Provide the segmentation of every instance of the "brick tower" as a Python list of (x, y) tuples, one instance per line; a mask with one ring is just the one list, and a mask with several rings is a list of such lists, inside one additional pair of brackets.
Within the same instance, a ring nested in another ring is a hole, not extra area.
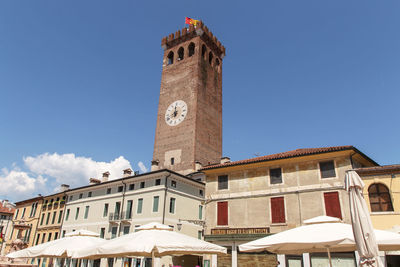
[(189, 27), (163, 38), (161, 43), (164, 50), (162, 74), (154, 148), (152, 166), (152, 170), (167, 168), (185, 174), (192, 172), (196, 169), (196, 162), (203, 164), (219, 162), (222, 154), (222, 60), (225, 55), (225, 48), (201, 21), (197, 26), (190, 25)]

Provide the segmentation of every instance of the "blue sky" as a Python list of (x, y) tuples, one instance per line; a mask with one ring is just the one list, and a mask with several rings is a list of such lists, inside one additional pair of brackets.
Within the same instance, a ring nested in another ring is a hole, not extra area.
[(223, 154), (236, 160), (300, 148), (343, 145), (353, 145), (382, 165), (400, 163), (399, 120), (400, 72), (400, 2), (396, 0), (376, 1), (290, 1), (133, 1), (73, 0), (65, 1), (23, 0), (19, 1), (5, 0), (0, 2), (0, 177), (0, 198), (16, 201), (36, 195), (51, 193), (63, 182), (75, 186), (86, 184), (89, 178), (111, 169), (115, 178), (124, 167), (145, 171), (149, 169), (152, 156), (162, 61), (161, 38), (184, 27), (185, 16), (201, 19), (227, 48), (227, 54), (223, 62)]

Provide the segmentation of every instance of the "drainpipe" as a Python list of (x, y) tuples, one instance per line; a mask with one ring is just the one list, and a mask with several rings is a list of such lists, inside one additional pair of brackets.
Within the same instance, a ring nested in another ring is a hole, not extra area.
[(352, 158), (356, 153), (354, 153), (350, 155), (350, 160), (352, 169), (354, 169), (354, 166)]
[(117, 234), (118, 232), (118, 237), (120, 236), (121, 224), (122, 224), (121, 221), (123, 215), (124, 209), (124, 203), (126, 188), (126, 184), (123, 180), (121, 181), (124, 186), (122, 197), (122, 199), (121, 212), (120, 210), (121, 215), (118, 225)]
[(168, 187), (168, 179), (171, 175), (171, 173), (169, 173), (165, 178), (165, 186), (164, 201), (163, 213), (162, 224), (166, 223), (165, 222), (165, 218), (166, 206), (167, 193)]

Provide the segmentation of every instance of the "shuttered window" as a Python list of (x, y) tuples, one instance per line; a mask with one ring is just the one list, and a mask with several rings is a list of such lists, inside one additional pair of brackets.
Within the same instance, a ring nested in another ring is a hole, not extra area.
[(218, 190), (228, 189), (228, 176), (226, 175), (221, 175), (223, 176), (218, 176)]
[(282, 183), (282, 172), (281, 168), (276, 168), (274, 169), (270, 169), (270, 184), (278, 184)]
[(285, 212), (284, 197), (274, 197), (270, 199), (271, 203), (271, 222), (274, 223), (286, 223)]
[(338, 192), (326, 192), (324, 194), (325, 208), (327, 217), (328, 216), (334, 217), (342, 219), (341, 209), (340, 205), (339, 196)]
[(389, 190), (388, 189), (384, 184), (372, 184), (369, 188), (368, 190), (371, 209), (372, 212), (391, 211), (393, 211), (393, 207)]
[(228, 202), (224, 201), (226, 202), (218, 202), (217, 205), (217, 225), (228, 225)]
[(325, 162), (320, 162), (319, 164), (320, 166), (321, 178), (331, 178), (336, 176), (335, 170), (334, 161), (327, 161)]

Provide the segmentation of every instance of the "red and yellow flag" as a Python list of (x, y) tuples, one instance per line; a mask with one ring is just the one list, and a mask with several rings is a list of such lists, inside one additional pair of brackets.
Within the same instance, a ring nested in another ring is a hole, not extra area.
[(196, 20), (188, 17), (185, 17), (185, 24), (193, 25), (196, 26), (199, 21), (200, 20)]

